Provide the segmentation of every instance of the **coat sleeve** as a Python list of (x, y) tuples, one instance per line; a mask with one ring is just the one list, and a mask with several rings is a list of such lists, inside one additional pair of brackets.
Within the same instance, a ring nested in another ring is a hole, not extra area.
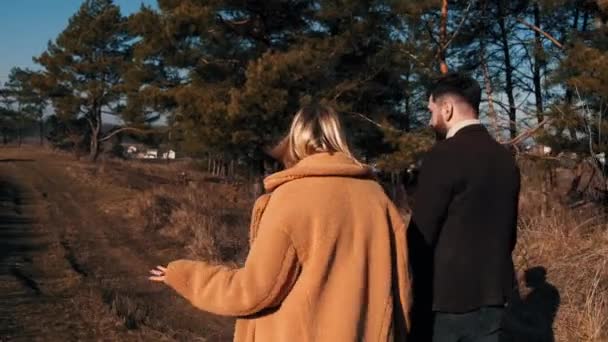
[(452, 199), (452, 185), (450, 180), (451, 170), (446, 169), (442, 156), (436, 150), (430, 152), (426, 159), (423, 161), (419, 177), (418, 185), (414, 197), (413, 210), (413, 216), (414, 226), (417, 227), (428, 245), (434, 246), (442, 226), (447, 215), (449, 205)]
[(409, 332), (411, 328), (411, 319), (410, 315), (412, 299), (411, 285), (412, 285), (410, 266), (408, 256), (406, 226), (405, 222), (395, 205), (389, 202), (389, 217), (392, 229), (392, 235), (391, 239), (392, 243), (393, 277), (393, 288), (398, 291), (395, 294), (395, 336), (397, 341), (405, 340), (405, 335), (399, 334)]
[(289, 236), (278, 226), (272, 222), (265, 224), (263, 219), (257, 233), (244, 266), (240, 268), (232, 268), (220, 265), (213, 265), (202, 261), (180, 260), (171, 262), (167, 268), (165, 283), (199, 309), (220, 315), (237, 317), (251, 315), (259, 312), (264, 309), (276, 306), (284, 299), (295, 282), (300, 268), (297, 258), (296, 250), (293, 245)]

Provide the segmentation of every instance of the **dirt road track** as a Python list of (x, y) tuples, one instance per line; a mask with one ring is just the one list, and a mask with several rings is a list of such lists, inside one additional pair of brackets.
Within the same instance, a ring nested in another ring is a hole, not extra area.
[(0, 341), (144, 341), (169, 340), (230, 341), (233, 321), (209, 315), (194, 309), (165, 287), (147, 281), (147, 270), (152, 266), (163, 263), (179, 254), (170, 243), (160, 242), (153, 236), (147, 236), (118, 217), (112, 217), (99, 209), (98, 199), (117, 193), (90, 186), (66, 173), (66, 166), (71, 162), (48, 152), (37, 150), (0, 148)]

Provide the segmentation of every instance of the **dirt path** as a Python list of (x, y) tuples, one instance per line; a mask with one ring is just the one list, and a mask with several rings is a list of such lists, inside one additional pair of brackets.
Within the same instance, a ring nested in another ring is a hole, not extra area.
[(147, 271), (152, 265), (166, 263), (168, 255), (175, 256), (175, 247), (152, 236), (146, 236), (119, 218), (105, 214), (99, 207), (98, 199), (114, 194), (71, 177), (66, 168), (68, 161), (48, 152), (34, 150), (0, 149), (0, 341), (72, 341), (93, 340), (116, 341), (147, 340), (227, 341), (231, 339), (233, 321), (206, 314), (196, 310), (165, 287), (147, 281)]

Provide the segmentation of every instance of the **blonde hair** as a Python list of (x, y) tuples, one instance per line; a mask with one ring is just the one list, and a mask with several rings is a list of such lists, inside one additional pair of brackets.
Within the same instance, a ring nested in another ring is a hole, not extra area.
[(323, 105), (310, 105), (302, 108), (297, 112), (293, 120), (288, 134), (279, 145), (280, 146), (279, 159), (282, 159), (286, 166), (290, 166), (311, 155), (324, 152), (340, 152), (355, 160), (350, 150), (338, 115), (331, 107)]

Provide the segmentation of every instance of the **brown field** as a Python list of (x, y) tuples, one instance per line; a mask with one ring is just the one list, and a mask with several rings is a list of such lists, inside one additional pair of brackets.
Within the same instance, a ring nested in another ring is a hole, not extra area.
[[(157, 164), (117, 161), (100, 162), (96, 165), (75, 160), (71, 155), (34, 148), (0, 148), (0, 341), (144, 340), (149, 341), (231, 341), (233, 320), (198, 311), (165, 287), (147, 281), (147, 272), (151, 267), (178, 258), (196, 258), (241, 264), (247, 252), (247, 233), (250, 207), (254, 199), (250, 186), (226, 182), (206, 175), (183, 163)], [(538, 178), (532, 168), (524, 168), (524, 182), (518, 246), (515, 254), (521, 296), (511, 307), (508, 325), (516, 341), (608, 341), (608, 227), (605, 210), (593, 204), (567, 210), (561, 205), (559, 195), (567, 190), (569, 172), (563, 171), (557, 174), (557, 187), (550, 189), (540, 187)]]

